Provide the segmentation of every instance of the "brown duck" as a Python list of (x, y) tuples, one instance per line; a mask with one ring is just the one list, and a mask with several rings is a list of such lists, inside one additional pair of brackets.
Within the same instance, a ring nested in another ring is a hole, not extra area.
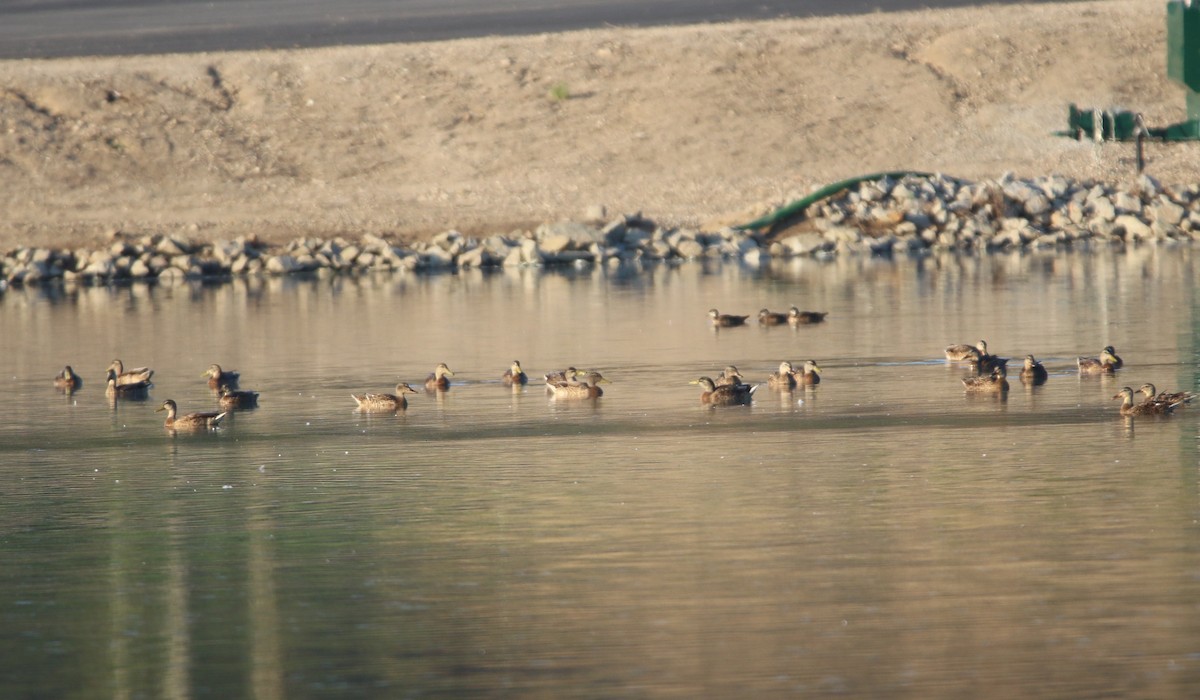
[(715, 381), (716, 387), (727, 386), (734, 386), (742, 384), (742, 376), (737, 368), (733, 364), (725, 367), (721, 375), (719, 375)]
[(395, 388), (396, 394), (388, 394), (382, 393), (376, 394), (368, 393), (360, 395), (351, 395), (356, 403), (357, 410), (364, 412), (393, 412), (406, 409), (408, 404), (405, 394), (417, 394), (416, 390), (407, 383), (398, 383)]
[(1037, 385), (1044, 384), (1048, 378), (1048, 372), (1040, 362), (1035, 359), (1033, 355), (1026, 355), (1023, 362), (1023, 366), (1019, 375), (1022, 382), (1026, 384)]
[(257, 408), (257, 401), (259, 396), (259, 392), (244, 390), (236, 390), (228, 385), (223, 385), (220, 390), (220, 395), (218, 401), (220, 407), (228, 410), (237, 409), (242, 409)]
[(558, 384), (570, 382), (576, 382), (579, 371), (573, 366), (560, 371), (555, 371), (544, 375), (544, 382), (549, 389)]
[(1006, 377), (1006, 369), (1002, 367), (995, 367), (991, 374), (985, 376), (964, 378), (961, 380), (967, 393), (990, 394), (1005, 394), (1009, 389), (1009, 384)]
[(780, 363), (778, 371), (771, 373), (768, 377), (767, 383), (769, 388), (784, 390), (790, 390), (796, 386), (796, 381), (791, 363), (786, 361)]
[(116, 378), (117, 385), (136, 384), (143, 382), (149, 383), (154, 372), (152, 369), (144, 367), (127, 370), (124, 369), (123, 364), (120, 359), (114, 359), (107, 369), (113, 372)]
[(213, 364), (201, 375), (208, 378), (208, 385), (210, 389), (219, 390), (222, 386), (227, 386), (232, 389), (237, 389), (240, 376), (240, 372), (229, 370), (223, 370), (218, 364)]
[(110, 368), (107, 372), (105, 395), (110, 398), (145, 399), (148, 395), (148, 391), (151, 385), (148, 380), (144, 380), (133, 383), (118, 384), (116, 371)]
[(752, 397), (758, 385), (753, 386), (744, 384), (717, 386), (711, 378), (704, 376), (690, 382), (699, 385), (702, 389), (700, 400), (701, 405), (720, 406), (747, 405), (752, 403)]
[(204, 430), (217, 428), (227, 414), (226, 412), (196, 412), (178, 416), (178, 409), (175, 401), (167, 399), (155, 412), (167, 411), (167, 416), (163, 425), (168, 429), (181, 430)]
[(824, 321), (829, 312), (803, 311), (792, 305), (788, 313), (787, 319), (788, 323), (794, 326), (820, 323)]
[(1154, 384), (1146, 383), (1139, 388), (1138, 392), (1146, 395), (1143, 403), (1152, 402), (1168, 404), (1175, 408), (1183, 406), (1191, 402), (1196, 397), (1195, 393), (1182, 391), (1178, 392), (1157, 392)]
[(758, 322), (762, 325), (781, 325), (788, 322), (788, 314), (784, 313), (772, 312), (763, 307), (758, 313)]
[(1111, 399), (1123, 399), (1119, 410), (1122, 416), (1169, 415), (1174, 409), (1176, 405), (1151, 401), (1147, 401), (1140, 403), (1134, 403), (1133, 399), (1134, 391), (1129, 387), (1124, 387)]
[(745, 324), (749, 316), (722, 314), (714, 308), (707, 311), (713, 325), (717, 327), (724, 327), (741, 326)]
[(53, 383), (56, 388), (66, 392), (72, 392), (82, 387), (82, 380), (73, 370), (70, 365), (64, 367), (63, 371), (54, 377)]
[(976, 345), (959, 344), (951, 345), (945, 348), (945, 358), (950, 361), (978, 361), (980, 357), (987, 355), (987, 342), (981, 339)]
[(513, 360), (510, 368), (503, 373), (502, 378), (503, 383), (507, 386), (518, 386), (527, 384), (528, 377), (521, 367), (519, 361)]
[(432, 374), (427, 377), (424, 386), (427, 391), (444, 391), (448, 389), (450, 385), (449, 377), (455, 376), (445, 363), (439, 363)]
[(598, 372), (590, 371), (580, 375), (580, 379), (574, 382), (568, 381), (551, 385), (548, 385), (554, 398), (559, 399), (593, 399), (603, 396), (603, 389), (597, 384), (610, 382)]
[(821, 370), (814, 360), (806, 360), (802, 369), (793, 372), (793, 376), (797, 384), (801, 386), (815, 386), (821, 382), (820, 374)]
[(1077, 357), (1077, 364), (1078, 369), (1081, 374), (1110, 374), (1123, 366), (1123, 360), (1115, 354), (1114, 348), (1110, 345), (1105, 347), (1097, 358), (1093, 358)]

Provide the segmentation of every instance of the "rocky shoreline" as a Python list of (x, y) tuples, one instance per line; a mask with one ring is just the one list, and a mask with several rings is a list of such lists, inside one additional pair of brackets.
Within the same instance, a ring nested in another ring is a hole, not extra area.
[(1004, 176), (997, 180), (970, 182), (937, 175), (911, 175), (862, 181), (808, 207), (800, 224), (777, 232), (731, 227), (712, 232), (660, 226), (637, 214), (607, 220), (602, 207), (595, 207), (588, 221), (545, 224), (536, 230), (478, 238), (448, 231), (421, 242), (402, 246), (370, 233), (357, 239), (302, 237), (274, 247), (247, 236), (201, 244), (173, 234), (130, 236), (115, 232), (106, 247), (94, 250), (23, 247), (7, 252), (0, 261), (0, 287), (65, 283), (100, 284), (130, 281), (178, 282), (195, 279), (307, 273), (326, 275), (390, 271), (416, 273), (492, 267), (616, 264), (638, 261), (675, 261), (716, 258), (759, 264), (770, 258), (806, 256), (922, 254), (943, 251), (962, 252), (1070, 247), (1088, 245), (1185, 244), (1200, 240), (1200, 185), (1168, 187), (1145, 175), (1124, 186), (1052, 176), (1030, 180)]

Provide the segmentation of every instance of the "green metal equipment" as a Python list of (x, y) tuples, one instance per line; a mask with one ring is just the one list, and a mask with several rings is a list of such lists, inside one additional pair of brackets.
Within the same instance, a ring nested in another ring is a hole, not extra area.
[(1133, 141), (1145, 138), (1167, 141), (1183, 141), (1200, 140), (1200, 2), (1194, 4), (1190, 1), (1173, 0), (1167, 3), (1167, 76), (1186, 87), (1187, 120), (1164, 127), (1145, 127), (1141, 115), (1130, 111), (1117, 111), (1094, 109), (1081, 109), (1072, 103), (1069, 108), (1068, 134), (1078, 139), (1089, 137), (1095, 140)]

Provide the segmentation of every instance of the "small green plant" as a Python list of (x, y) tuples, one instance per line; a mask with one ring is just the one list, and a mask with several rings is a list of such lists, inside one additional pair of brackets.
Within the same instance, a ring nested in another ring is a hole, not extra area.
[(559, 102), (567, 100), (570, 96), (570, 91), (567, 85), (562, 82), (556, 82), (549, 90), (548, 96), (552, 101)]

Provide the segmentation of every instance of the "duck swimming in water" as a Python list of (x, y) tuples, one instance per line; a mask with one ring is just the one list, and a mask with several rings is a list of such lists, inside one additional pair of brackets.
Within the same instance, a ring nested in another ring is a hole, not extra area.
[(155, 412), (167, 411), (167, 416), (163, 425), (168, 429), (181, 430), (189, 430), (212, 429), (217, 428), (227, 414), (226, 412), (195, 412), (179, 416), (176, 402), (168, 398)]
[(394, 412), (407, 409), (408, 403), (405, 394), (417, 394), (416, 390), (406, 383), (398, 383), (395, 388), (395, 394), (380, 393), (376, 394), (368, 393), (360, 395), (351, 395), (355, 402), (357, 410), (364, 412)]
[(710, 377), (704, 376), (690, 382), (699, 385), (702, 389), (700, 404), (711, 406), (723, 406), (746, 405), (752, 403), (752, 396), (758, 387), (744, 384), (717, 386)]

